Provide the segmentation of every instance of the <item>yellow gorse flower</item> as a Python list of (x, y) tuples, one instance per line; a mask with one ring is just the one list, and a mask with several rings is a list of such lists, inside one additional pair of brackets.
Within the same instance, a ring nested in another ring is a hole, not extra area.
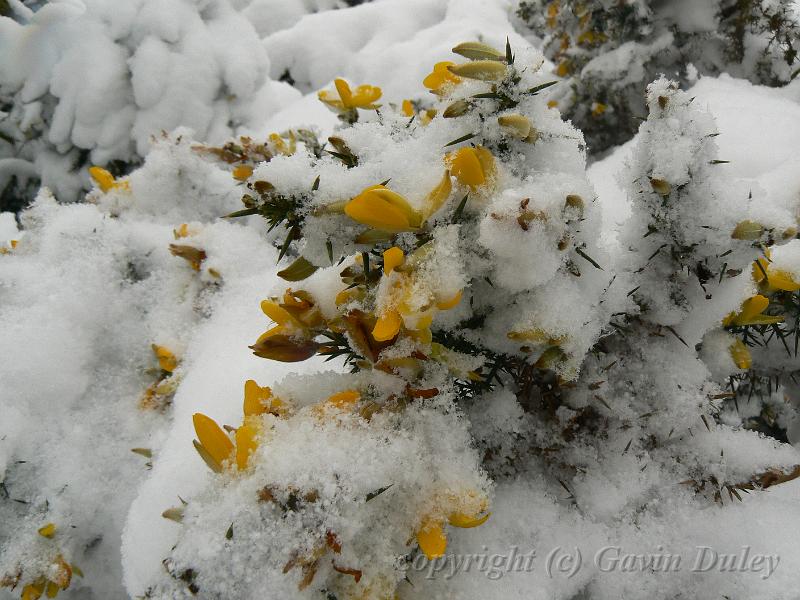
[(781, 322), (785, 319), (780, 316), (770, 316), (761, 314), (769, 307), (769, 298), (759, 294), (745, 300), (739, 312), (733, 312), (723, 319), (723, 326), (769, 325)]
[(198, 440), (194, 440), (194, 446), (201, 457), (212, 470), (219, 473), (227, 462), (236, 465), (237, 470), (242, 471), (247, 469), (250, 458), (258, 448), (259, 438), (263, 428), (263, 422), (259, 417), (268, 413), (278, 417), (286, 416), (290, 408), (280, 399), (274, 395), (269, 387), (263, 387), (253, 380), (247, 380), (244, 385), (243, 418), (242, 425), (233, 431), (234, 441), (232, 442), (228, 434), (212, 419), (201, 413), (195, 413), (192, 418)]
[(239, 165), (233, 169), (232, 174), (233, 178), (239, 181), (245, 181), (253, 174), (254, 168), (250, 165)]
[(159, 363), (160, 368), (164, 371), (171, 373), (177, 368), (178, 361), (174, 353), (164, 346), (153, 344), (151, 347)]
[(372, 110), (377, 109), (380, 105), (374, 103), (382, 96), (382, 91), (380, 87), (368, 85), (361, 85), (352, 90), (347, 82), (341, 78), (335, 78), (334, 83), (338, 97), (335, 97), (332, 91), (326, 90), (321, 90), (318, 94), (319, 100), (335, 111), (340, 112), (356, 109)]
[(754, 281), (766, 292), (784, 291), (793, 292), (800, 290), (800, 282), (794, 279), (793, 275), (783, 270), (774, 268), (770, 260), (771, 256), (771, 252), (767, 249), (765, 258), (760, 258), (753, 263), (752, 270), (752, 276)]
[(421, 210), (414, 209), (406, 198), (383, 185), (376, 185), (366, 188), (359, 194), (348, 202), (344, 208), (345, 214), (354, 220), (371, 228), (393, 233), (418, 230), (447, 200), (452, 190), (452, 184), (449, 171), (445, 171), (441, 180), (426, 197)]
[[(296, 150), (296, 137), (293, 131), (287, 132), (283, 136), (277, 133), (273, 133), (269, 135), (270, 146), (276, 153), (288, 156), (293, 155)], [(285, 136), (288, 141), (283, 140)]]
[[(447, 538), (445, 528), (447, 524), (460, 528), (472, 528), (480, 526), (487, 521), (491, 513), (481, 514), (486, 509), (486, 500), (478, 501), (477, 511), (475, 506), (470, 507), (474, 513), (467, 514), (457, 507), (453, 508), (446, 508), (443, 512), (438, 512), (423, 518), (422, 523), (416, 533), (416, 539), (420, 549), (429, 560), (443, 556), (447, 546)], [(452, 506), (457, 503), (452, 499), (442, 501)]]
[(314, 340), (316, 336), (315, 329), (324, 323), (323, 317), (312, 296), (303, 290), (294, 291), (287, 289), (281, 301), (275, 298), (262, 301), (261, 306), (263, 312), (273, 320), (276, 324), (260, 336), (251, 348), (257, 356), (285, 362), (295, 362), (305, 360), (315, 354), (319, 346)]
[(7, 254), (8, 254), (17, 247), (18, 243), (18, 240), (11, 240), (8, 242), (9, 246), (7, 247), (0, 247), (0, 255)]
[[(37, 600), (44, 595), (48, 598), (56, 598), (59, 592), (68, 588), (72, 580), (73, 574), (83, 576), (82, 571), (75, 565), (68, 564), (59, 552), (49, 563), (43, 574), (31, 582), (23, 586), (20, 596), (22, 600)], [(48, 539), (53, 539), (56, 532), (56, 526), (52, 522), (38, 529), (39, 534)], [(22, 575), (21, 573), (11, 580), (4, 578), (0, 583), (0, 587), (8, 586), (14, 588)]]
[(127, 180), (121, 181), (116, 180), (112, 174), (107, 170), (98, 166), (93, 166), (89, 168), (89, 174), (101, 191), (105, 193), (115, 189), (126, 191), (130, 189), (129, 183)]
[(458, 305), (462, 297), (462, 290), (451, 297), (441, 298), (436, 291), (429, 290), (430, 301), (420, 308), (415, 307), (413, 300), (425, 289), (420, 284), (415, 268), (425, 254), (424, 248), (411, 255), (407, 265), (405, 255), (399, 247), (392, 247), (384, 252), (384, 273), (382, 277), (386, 282), (386, 287), (379, 300), (383, 308), (379, 311), (377, 319), (372, 331), (372, 337), (379, 342), (389, 341), (396, 337), (404, 325), (416, 339), (426, 344), (431, 342), (430, 326), (435, 315), (439, 311), (449, 310)]
[(225, 462), (234, 458), (235, 452), (235, 447), (226, 433), (213, 419), (201, 413), (194, 413), (193, 418), (193, 423), (197, 438), (194, 442), (195, 447), (208, 466), (216, 472), (221, 472)]
[(375, 185), (367, 188), (347, 203), (344, 210), (349, 217), (358, 222), (376, 229), (392, 232), (412, 231), (419, 228), (422, 223), (422, 215), (412, 207), (404, 197), (383, 185)]
[(334, 393), (325, 400), (318, 403), (312, 407), (312, 413), (318, 418), (322, 418), (330, 416), (336, 413), (343, 413), (352, 411), (361, 400), (362, 396), (360, 391), (352, 389)]
[(496, 173), (495, 159), (489, 150), (481, 146), (465, 147), (445, 155), (445, 163), (449, 166), (452, 173), (461, 184), (475, 189), (485, 185)]
[(461, 83), (462, 79), (450, 71), (448, 67), (455, 66), (455, 63), (448, 61), (443, 61), (435, 64), (432, 72), (424, 78), (423, 85), (433, 93), (439, 95), (444, 95), (453, 87)]
[(309, 337), (310, 329), (318, 325), (322, 322), (321, 314), (310, 295), (305, 292), (287, 289), (280, 303), (276, 299), (262, 300), (261, 305), (262, 312), (277, 324), (258, 338), (257, 343), (276, 335), (285, 335), (297, 337)]
[(287, 407), (283, 401), (273, 395), (271, 388), (259, 386), (255, 380), (247, 380), (244, 385), (244, 392), (243, 413), (245, 418), (252, 416), (256, 416), (268, 413), (278, 416), (284, 416), (287, 412)]
[(603, 115), (606, 111), (608, 107), (606, 104), (599, 102), (593, 102), (591, 106), (591, 113), (593, 117), (597, 118)]
[(750, 369), (752, 365), (752, 357), (748, 348), (740, 339), (736, 338), (730, 345), (729, 350), (732, 358), (737, 367), (737, 368), (745, 370)]
[(218, 473), (222, 471), (225, 464), (235, 464), (238, 470), (246, 470), (249, 458), (254, 453), (258, 446), (257, 438), (261, 429), (260, 422), (253, 416), (245, 416), (243, 424), (234, 431), (235, 444), (231, 440), (227, 433), (211, 418), (201, 413), (194, 413), (193, 422), (197, 438), (193, 443), (198, 453), (212, 470)]
[(47, 523), (47, 524), (38, 529), (38, 534), (46, 538), (51, 539), (54, 537), (56, 531), (56, 527), (54, 523)]

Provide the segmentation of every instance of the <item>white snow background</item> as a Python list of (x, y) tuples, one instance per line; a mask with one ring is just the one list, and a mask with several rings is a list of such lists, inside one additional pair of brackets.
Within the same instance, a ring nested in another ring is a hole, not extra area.
[[(259, 309), (259, 301), (286, 288), (275, 276), (277, 253), (257, 219), (225, 221), (218, 216), (240, 208), (240, 189), (229, 173), (192, 153), (190, 138), (220, 143), (233, 134), (260, 136), (290, 126), (315, 126), (331, 132), (337, 119), (318, 102), (316, 92), (338, 76), (382, 87), (385, 101), (400, 102), (457, 43), (479, 37), (501, 48), (507, 35), (516, 50), (531, 44), (513, 29), (513, 3), (501, 0), (379, 0), (352, 8), (338, 8), (336, 1), (230, 0), (66, 0), (50, 3), (32, 16), (28, 28), (0, 18), (0, 81), (24, 82), (23, 96), (32, 100), (48, 91), (59, 98), (49, 142), (89, 148), (95, 161), (140, 153), (146, 161), (131, 179), (136, 201), (120, 207), (94, 193), (93, 202), (59, 203), (54, 199), (79, 189), (43, 154), (39, 159), (45, 188), (19, 225), (10, 213), (0, 214), (0, 242), (20, 240), (13, 254), (0, 256), (0, 475), (14, 471), (8, 494), (21, 500), (36, 489), (91, 548), (80, 565), (86, 576), (63, 597), (99, 600), (140, 596), (163, 570), (162, 561), (176, 541), (178, 526), (160, 515), (180, 498), (191, 498), (211, 475), (192, 447), (192, 413), (203, 412), (223, 424), (239, 420), (242, 382), (251, 378), (266, 386), (288, 374), (332, 368), (318, 360), (286, 365), (254, 357), (247, 347), (269, 323)], [(558, 501), (559, 492), (536, 477), (496, 487), (490, 521), (480, 529), (453, 533), (448, 551), (504, 553), (511, 547), (546, 549), (579, 546), (590, 554), (609, 542), (641, 553), (660, 546), (684, 550), (698, 543), (737, 553), (744, 544), (780, 555), (780, 566), (767, 581), (753, 574), (709, 574), (704, 581), (687, 572), (650, 577), (604, 574), (588, 564), (571, 579), (549, 577), (542, 568), (492, 579), (477, 571), (428, 580), (423, 572), (411, 574), (413, 586), (402, 598), (584, 599), (659, 598), (800, 599), (800, 480), (749, 495), (744, 503), (698, 510), (692, 502), (666, 504), (637, 520), (620, 521), (615, 514), (645, 483), (630, 480), (623, 460), (596, 488), (595, 504), (580, 512)], [(724, 75), (700, 78), (688, 93), (717, 120), (720, 170), (755, 197), (788, 203), (800, 193), (800, 79), (778, 91)], [(631, 215), (620, 176), (637, 142), (636, 138), (588, 167), (603, 214), (603, 241), (614, 253), (617, 229)], [(145, 413), (136, 407), (155, 363), (149, 346), (155, 342), (178, 350), (181, 381), (169, 411)], [(188, 222), (210, 257), (205, 266), (221, 274), (222, 285), (205, 270), (199, 276), (167, 249), (179, 224)], [(3, 531), (34, 536), (41, 523), (33, 514), (24, 526), (3, 526)], [(130, 448), (152, 448), (152, 468)], [(216, 16), (204, 21), (196, 17), (198, 6)], [(288, 69), (296, 87), (278, 80)], [(237, 100), (220, 100), (220, 85)]]

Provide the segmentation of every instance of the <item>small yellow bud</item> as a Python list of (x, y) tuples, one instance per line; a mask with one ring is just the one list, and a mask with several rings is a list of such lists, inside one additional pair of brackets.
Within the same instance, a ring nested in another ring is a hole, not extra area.
[(747, 240), (756, 240), (760, 238), (764, 231), (764, 227), (759, 223), (749, 220), (744, 220), (737, 225), (731, 235), (732, 239)]
[(737, 367), (738, 368), (744, 370), (750, 369), (752, 365), (752, 357), (750, 352), (746, 345), (741, 340), (737, 338), (730, 346), (729, 350), (732, 358)]
[(504, 132), (511, 136), (521, 140), (527, 140), (530, 134), (532, 127), (530, 120), (525, 116), (518, 114), (511, 114), (498, 117), (498, 123)]
[(485, 60), (502, 61), (506, 58), (504, 53), (488, 45), (478, 42), (463, 42), (451, 49), (453, 53), (458, 54), (472, 60)]
[(671, 192), (671, 186), (666, 180), (658, 178), (651, 178), (650, 181), (653, 190), (657, 193), (662, 196), (668, 196)]
[(233, 178), (239, 181), (245, 181), (252, 175), (253, 171), (253, 167), (249, 165), (239, 165), (233, 169), (232, 174)]
[(454, 118), (462, 115), (466, 113), (471, 105), (465, 100), (461, 99), (452, 103), (444, 110), (442, 114), (443, 118)]
[(501, 80), (505, 77), (507, 69), (506, 64), (493, 60), (478, 60), (468, 63), (449, 66), (448, 70), (456, 76), (484, 81), (497, 81)]

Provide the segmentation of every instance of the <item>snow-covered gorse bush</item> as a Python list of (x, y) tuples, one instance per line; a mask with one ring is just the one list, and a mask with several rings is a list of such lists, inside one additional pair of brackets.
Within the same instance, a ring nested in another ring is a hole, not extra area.
[[(717, 152), (718, 129), (712, 116), (675, 82), (660, 77), (646, 89), (646, 117), (621, 177), (632, 213), (617, 233), (604, 228), (604, 211), (587, 176), (584, 136), (551, 105), (559, 86), (543, 71), (544, 57), (534, 48), (465, 42), (403, 97), (338, 78), (317, 97), (340, 118), (332, 133), (287, 120), (275, 133), (203, 144), (186, 129), (158, 136), (142, 165), (124, 177), (96, 165), (80, 175), (95, 183), (84, 204), (60, 206), (46, 189), (20, 217), (0, 219), (0, 316), (4, 411), (0, 426), (0, 577), (9, 597), (122, 597), (120, 562), (128, 595), (153, 598), (657, 598), (698, 597), (793, 598), (797, 557), (791, 551), (800, 513), (778, 486), (800, 476), (800, 454), (784, 441), (797, 413), (795, 373), (800, 281), (797, 230), (800, 183), (788, 176), (785, 194), (747, 189)], [(765, 579), (749, 573), (602, 573), (588, 564), (571, 579), (549, 579), (541, 571), (491, 578), (476, 569), (443, 578), (425, 575), (447, 553), (469, 555), (575, 543), (587, 550), (612, 543), (647, 553), (659, 544), (686, 554), (695, 543), (781, 552), (781, 568)]]
[[(453, 49), (471, 61), (438, 63), (424, 82), (437, 98), (434, 102), (410, 99), (383, 106), (381, 89), (339, 80), (319, 98), (339, 115), (343, 125), (324, 143), (312, 131), (288, 129), (260, 144), (245, 138), (220, 147), (196, 146), (192, 151), (231, 169), (232, 179), (247, 183), (243, 209), (229, 213), (232, 219), (256, 214), (266, 219), (282, 255), (294, 257), (280, 273), (285, 289), (260, 304), (273, 324), (250, 346), (257, 357), (295, 364), (317, 355), (342, 359), (352, 371), (290, 376), (281, 381), (244, 381), (241, 423), (225, 428), (201, 412), (193, 414), (196, 451), (212, 472), (202, 490), (163, 512), (182, 528), (161, 577), (150, 582), (144, 597), (333, 597), (388, 598), (418, 593), (427, 580), (405, 581), (418, 553), (432, 561), (446, 552), (452, 528), (487, 526), (494, 486), (533, 474), (569, 491), (570, 502), (598, 516), (648, 515), (656, 498), (698, 510), (797, 477), (800, 458), (792, 448), (717, 420), (725, 379), (749, 369), (753, 361), (744, 343), (722, 328), (753, 325), (751, 266), (767, 248), (795, 236), (796, 206), (759, 211), (716, 175), (715, 122), (671, 82), (662, 79), (648, 87), (648, 117), (628, 176), (634, 215), (622, 237), (623, 251), (614, 258), (600, 244), (598, 209), (585, 175), (581, 135), (548, 106), (541, 56), (531, 50), (502, 52), (473, 41)], [(176, 230), (170, 251), (206, 278), (224, 277), (207, 262), (215, 254), (187, 224)], [(101, 206), (118, 213), (143, 177), (120, 181), (96, 169)], [(162, 370), (143, 398), (148, 404), (170, 392), (178, 360), (164, 345), (153, 348)], [(596, 490), (628, 469), (641, 473), (620, 505)], [(18, 584), (35, 591), (54, 580), (19, 558)], [(791, 265), (780, 271), (787, 288), (799, 277)], [(714, 373), (698, 354), (699, 348), (711, 358)], [(658, 597), (672, 597), (669, 586)]]
[[(338, 113), (345, 125), (329, 139), (330, 149), (299, 143), (294, 133), (272, 139), (279, 152), (266, 163), (247, 160), (234, 169), (234, 176), (248, 180), (245, 208), (231, 216), (260, 214), (281, 230), (281, 253), (300, 253), (279, 275), (291, 283), (284, 293), (261, 302), (264, 313), (276, 323), (252, 344), (256, 356), (295, 363), (314, 356), (343, 357), (354, 372), (289, 378), (262, 388), (255, 380), (245, 383), (243, 418), (232, 441), (216, 422), (200, 413), (194, 415), (198, 452), (217, 475), (189, 505), (174, 507), (185, 529), (166, 563), (168, 575), (147, 593), (154, 598), (205, 592), (209, 597), (256, 596), (267, 588), (279, 596), (316, 595), (322, 589), (336, 597), (392, 598), (416, 549), (432, 559), (445, 553), (448, 527), (475, 527), (487, 520), (492, 488), (471, 439), (462, 403), (480, 400), (497, 382), (521, 377), (556, 382), (575, 380), (583, 356), (599, 336), (609, 309), (602, 304), (611, 275), (599, 269), (598, 219), (579, 146), (580, 134), (563, 122), (538, 93), (550, 84), (538, 71), (543, 59), (531, 50), (512, 57), (476, 42), (455, 48), (469, 63), (439, 63), (424, 82), (440, 99), (432, 104), (404, 100), (400, 106), (377, 108), (382, 90), (366, 85), (355, 87), (338, 78), (334, 90), (320, 92), (320, 99)], [(583, 309), (566, 319), (557, 308), (563, 296), (585, 299)], [(230, 145), (216, 151), (224, 159), (241, 149)], [(290, 457), (304, 455), (302, 466)]]
[(555, 73), (567, 81), (554, 103), (584, 132), (591, 152), (599, 152), (630, 139), (636, 132), (645, 109), (642, 99), (645, 86), (662, 73), (683, 84), (694, 82), (698, 73), (712, 75), (726, 73), (765, 85), (781, 86), (796, 76), (800, 67), (800, 22), (793, 0), (696, 0), (689, 2), (655, 2), (648, 0), (520, 0), (517, 15), (542, 41), (546, 56), (556, 64)]

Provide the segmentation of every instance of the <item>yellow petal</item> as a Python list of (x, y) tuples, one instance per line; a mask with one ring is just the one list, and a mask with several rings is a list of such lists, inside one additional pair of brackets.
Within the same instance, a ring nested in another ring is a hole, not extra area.
[(447, 544), (447, 540), (442, 521), (426, 521), (416, 536), (419, 547), (429, 560), (443, 556), (446, 550)]
[(48, 580), (46, 590), (46, 598), (55, 598), (60, 590), (58, 586), (54, 583)]
[(353, 108), (352, 99), (352, 94), (348, 83), (344, 79), (340, 78), (336, 78), (334, 81), (335, 86), (341, 100), (345, 108)]
[(290, 331), (287, 327), (280, 325), (271, 328), (259, 336), (259, 337), (256, 341), (256, 345), (271, 337), (282, 335), (289, 335)]
[(54, 523), (47, 523), (47, 524), (38, 529), (38, 534), (46, 538), (50, 539), (54, 537), (56, 531), (56, 527)]
[(260, 305), (263, 312), (276, 323), (280, 325), (285, 325), (290, 324), (300, 326), (300, 325), (288, 311), (275, 302), (270, 300), (263, 300)]
[(377, 341), (387, 341), (392, 339), (399, 333), (402, 322), (400, 314), (394, 310), (389, 310), (382, 314), (378, 319), (372, 333), (373, 338)]
[(411, 117), (415, 114), (413, 105), (411, 101), (405, 98), (402, 103), (402, 111), (405, 116)]
[(745, 300), (740, 311), (739, 315), (736, 320), (737, 324), (744, 325), (753, 319), (757, 315), (761, 314), (769, 305), (769, 298), (759, 294)]
[(370, 194), (374, 195), (395, 207), (406, 215), (412, 228), (421, 225), (421, 217), (411, 206), (403, 196), (389, 189), (382, 185), (377, 185), (369, 188)]
[(461, 528), (471, 528), (479, 526), (486, 522), (490, 516), (491, 512), (481, 516), (471, 517), (462, 513), (454, 513), (450, 515), (449, 520), (450, 525)]
[(336, 295), (335, 300), (335, 304), (338, 306), (345, 304), (358, 297), (363, 293), (356, 288), (349, 288), (341, 291)]
[(293, 152), (279, 134), (275, 133), (270, 134), (268, 139), (274, 147), (277, 152), (284, 155), (291, 155)]
[(192, 440), (193, 446), (199, 455), (209, 468), (216, 473), (222, 473), (222, 465), (212, 457), (203, 445), (195, 439)]
[(345, 212), (349, 217), (358, 222), (376, 229), (392, 232), (410, 231), (418, 227), (421, 222), (421, 215), (417, 214), (402, 196), (381, 185), (368, 187), (345, 205)]
[(447, 162), (450, 164), (452, 173), (460, 183), (474, 188), (485, 183), (486, 179), (481, 163), (474, 148), (470, 147), (465, 147), (447, 155)]
[(351, 407), (361, 399), (361, 395), (359, 391), (355, 390), (346, 390), (332, 395), (327, 399), (326, 403), (338, 409), (344, 410)]
[(423, 85), (427, 88), (435, 92), (443, 91), (448, 87), (455, 85), (461, 82), (461, 78), (448, 71), (448, 67), (456, 65), (449, 61), (444, 61), (435, 64), (433, 70), (423, 81)]
[(383, 251), (383, 268), (386, 275), (390, 274), (395, 268), (403, 264), (404, 260), (404, 252), (399, 248), (395, 246)]
[(268, 411), (269, 402), (272, 397), (272, 390), (268, 387), (260, 387), (255, 380), (246, 380), (244, 387), (244, 392), (243, 415), (250, 416), (263, 414)]
[(24, 587), (21, 594), (21, 600), (38, 600), (42, 595), (44, 591), (44, 584), (34, 583), (36, 584), (29, 584)]
[[(429, 326), (421, 327), (419, 322), (417, 325), (417, 329), (409, 331), (409, 336), (413, 339), (422, 344), (426, 345), (432, 343), (432, 333)], [(430, 321), (431, 317), (430, 317), (425, 318)]]
[(437, 212), (450, 196), (452, 189), (452, 184), (449, 170), (445, 170), (443, 177), (439, 183), (428, 195), (426, 199), (424, 211), (424, 218), (426, 219)]
[(481, 165), (485, 178), (489, 179), (494, 176), (496, 169), (496, 165), (495, 160), (491, 152), (483, 146), (476, 146), (474, 149), (476, 155)]
[(62, 555), (60, 553), (52, 564), (51, 571), (51, 581), (58, 587), (62, 589), (67, 589), (70, 584), (74, 569), (76, 573), (80, 570), (71, 566), (64, 560)]
[(177, 360), (174, 354), (166, 347), (153, 344), (151, 347), (158, 360), (161, 369), (167, 372), (172, 373), (177, 367)]
[(220, 465), (231, 457), (234, 452), (234, 446), (228, 436), (213, 419), (201, 413), (194, 413), (193, 418), (194, 426), (198, 440), (214, 461)]
[(737, 367), (737, 368), (745, 370), (750, 369), (752, 365), (752, 357), (750, 352), (746, 345), (741, 340), (737, 338), (730, 346), (729, 350), (732, 358)]
[(463, 290), (458, 292), (451, 298), (437, 303), (436, 305), (439, 310), (448, 310), (453, 308), (459, 304), (461, 300), (463, 294)]
[(793, 292), (800, 290), (800, 284), (788, 272), (780, 270), (774, 270), (770, 269), (768, 272), (768, 283), (771, 288), (778, 290)]
[(233, 169), (232, 174), (233, 177), (238, 180), (241, 181), (247, 180), (253, 173), (253, 167), (249, 165), (239, 165)]
[(244, 424), (235, 431), (236, 449), (236, 462), (238, 470), (242, 470), (246, 469), (250, 455), (254, 453), (258, 446), (257, 436), (258, 432), (257, 428), (253, 425), (248, 424)]
[(318, 99), (322, 102), (334, 109), (338, 111), (344, 110), (345, 108), (341, 100), (337, 98), (334, 98), (331, 92), (327, 90), (322, 90), (318, 92)]
[(422, 113), (420, 121), (423, 126), (428, 125), (431, 121), (437, 114), (437, 109), (427, 109)]
[(353, 93), (352, 98), (352, 102), (354, 107), (365, 109), (373, 109), (379, 107), (373, 103), (378, 100), (382, 95), (382, 91), (380, 87), (368, 85), (359, 85)]
[(103, 192), (107, 192), (115, 186), (115, 179), (109, 171), (101, 167), (93, 166), (89, 168), (90, 176), (101, 190)]

